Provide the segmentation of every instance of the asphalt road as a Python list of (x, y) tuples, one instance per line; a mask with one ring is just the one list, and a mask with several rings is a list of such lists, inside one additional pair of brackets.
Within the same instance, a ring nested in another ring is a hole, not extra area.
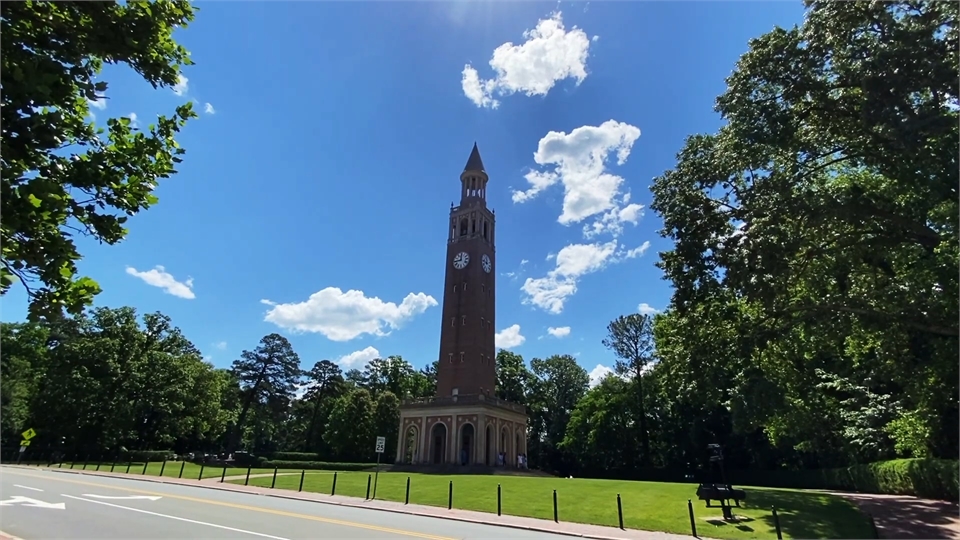
[(566, 536), (418, 516), (186, 486), (145, 482), (131, 479), (84, 476), (48, 471), (2, 467), (0, 471), (0, 531), (28, 540), (74, 539), (79, 540), (107, 539), (128, 540), (167, 539), (247, 539), (302, 540), (322, 538), (351, 539), (406, 539), (415, 538), (431, 540), (504, 538), (527, 540), (557, 540)]

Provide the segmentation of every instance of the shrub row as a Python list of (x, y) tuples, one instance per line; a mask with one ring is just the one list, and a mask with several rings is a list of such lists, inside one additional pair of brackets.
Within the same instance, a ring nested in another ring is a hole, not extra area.
[(274, 452), (268, 455), (268, 459), (280, 461), (299, 461), (324, 462), (324, 457), (317, 453), (307, 452)]
[(121, 461), (144, 462), (160, 462), (166, 460), (173, 460), (176, 453), (171, 450), (141, 450), (139, 451), (128, 451), (122, 452)]
[(276, 460), (265, 460), (258, 466), (262, 468), (297, 469), (316, 470), (347, 471), (360, 471), (370, 469), (376, 467), (376, 463), (343, 463), (316, 461)]
[(799, 471), (736, 471), (731, 473), (731, 482), (747, 485), (792, 488), (821, 489), (897, 495), (910, 495), (920, 497), (955, 501), (959, 499), (960, 468), (957, 460), (927, 459), (900, 459), (840, 468)]

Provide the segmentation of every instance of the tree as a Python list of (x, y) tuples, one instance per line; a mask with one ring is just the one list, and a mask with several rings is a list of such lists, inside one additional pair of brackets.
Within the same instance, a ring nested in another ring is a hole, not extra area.
[(416, 372), (412, 366), (400, 356), (391, 356), (384, 358), (377, 358), (370, 361), (365, 367), (362, 373), (363, 386), (369, 390), (374, 397), (385, 391), (391, 392), (398, 397), (405, 397), (412, 394), (415, 384), (414, 377)]
[[(657, 331), (657, 354), (715, 403), (728, 403), (738, 433), (759, 429), (775, 444), (800, 449), (821, 459), (834, 453), (839, 461), (862, 459), (855, 434), (840, 427), (844, 420), (836, 411), (845, 406), (845, 418), (883, 418), (888, 423), (872, 441), (888, 447), (869, 451), (883, 453), (925, 432), (939, 455), (957, 455), (958, 297), (958, 165), (956, 149), (960, 144), (957, 4), (940, 2), (807, 2), (808, 12), (802, 27), (775, 30), (751, 42), (716, 105), (727, 124), (715, 134), (690, 136), (678, 156), (676, 166), (654, 180), (652, 208), (663, 218), (662, 234), (675, 242), (658, 263), (674, 286), (667, 326)], [(856, 398), (864, 396), (897, 396), (896, 400)]]
[(358, 388), (348, 392), (336, 400), (324, 433), (324, 438), (333, 450), (338, 458), (347, 461), (351, 460), (368, 461), (373, 451), (374, 433), (375, 425), (374, 421), (375, 411), (375, 406), (370, 394), (366, 389)]
[(565, 461), (559, 447), (564, 438), (568, 422), (576, 405), (586, 392), (589, 384), (589, 376), (585, 370), (578, 365), (574, 357), (567, 355), (555, 355), (545, 359), (534, 358), (531, 362), (532, 378), (527, 406), (530, 413), (530, 437), (529, 452), (536, 460), (535, 466), (557, 470), (566, 469), (570, 464)]
[(245, 396), (237, 421), (233, 440), (228, 450), (232, 451), (239, 442), (243, 427), (252, 404), (265, 405), (271, 400), (275, 400), (280, 397), (291, 399), (302, 376), (299, 357), (286, 338), (276, 333), (272, 333), (262, 338), (257, 348), (253, 351), (242, 350), (241, 358), (233, 362), (232, 370), (240, 384)]
[(26, 425), (30, 418), (32, 403), (36, 397), (46, 366), (46, 357), (49, 334), (48, 330), (40, 325), (28, 323), (24, 324), (2, 323), (0, 330), (0, 405), (0, 436), (3, 440), (19, 438), (21, 432), (30, 426)]
[(304, 450), (311, 450), (315, 437), (315, 431), (319, 426), (322, 438), (323, 422), (317, 424), (325, 400), (334, 394), (339, 392), (343, 384), (342, 369), (331, 360), (320, 360), (306, 374), (310, 383), (310, 387), (304, 397), (313, 404), (309, 424), (304, 439)]
[(501, 399), (523, 405), (527, 402), (526, 396), (529, 383), (532, 376), (525, 364), (522, 356), (501, 348), (496, 354), (496, 372), (497, 376), (496, 391), (496, 396)]
[(579, 473), (624, 475), (632, 464), (636, 446), (630, 428), (634, 421), (634, 412), (636, 408), (631, 403), (635, 398), (631, 383), (618, 377), (605, 377), (597, 386), (589, 390), (578, 402), (569, 420), (560, 448), (571, 453), (580, 467)]
[(95, 81), (104, 63), (126, 63), (155, 88), (177, 85), (182, 66), (192, 64), (188, 52), (171, 38), (174, 30), (191, 22), (195, 11), (186, 0), (146, 3), (80, 2), (12, 2), (0, 4), (0, 70), (5, 74), (0, 97), (0, 199), (2, 258), (0, 293), (5, 294), (17, 280), (30, 296), (30, 318), (57, 317), (64, 311), (79, 315), (101, 289), (91, 277), (76, 277), (76, 261), (82, 257), (72, 239), (75, 234), (89, 236), (101, 243), (114, 244), (126, 237), (126, 219), (158, 202), (153, 192), (160, 180), (174, 174), (184, 152), (174, 137), (194, 114), (190, 102), (178, 107), (172, 117), (159, 117), (146, 133), (133, 127), (127, 118), (107, 120), (107, 135), (90, 120), (90, 102), (105, 99), (107, 82)]
[(620, 316), (607, 326), (608, 335), (602, 342), (604, 346), (613, 351), (617, 358), (616, 365), (616, 373), (627, 376), (632, 380), (636, 395), (634, 403), (637, 407), (641, 464), (650, 465), (650, 450), (643, 382), (643, 375), (654, 359), (654, 345), (652, 319), (648, 314), (632, 314), (627, 316)]

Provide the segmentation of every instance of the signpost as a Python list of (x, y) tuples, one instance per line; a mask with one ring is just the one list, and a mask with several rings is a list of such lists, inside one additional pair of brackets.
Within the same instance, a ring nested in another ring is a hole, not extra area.
[(377, 498), (376, 497), (376, 493), (377, 483), (379, 472), (379, 467), (381, 459), (381, 455), (384, 453), (385, 447), (385, 437), (379, 435), (376, 439), (376, 443), (375, 450), (377, 454), (377, 464), (374, 483), (373, 495), (373, 499)]
[(20, 444), (19, 452), (17, 462), (19, 464), (22, 457), (27, 448), (31, 443), (31, 439), (33, 439), (37, 434), (33, 428), (29, 428), (21, 434), (23, 439)]

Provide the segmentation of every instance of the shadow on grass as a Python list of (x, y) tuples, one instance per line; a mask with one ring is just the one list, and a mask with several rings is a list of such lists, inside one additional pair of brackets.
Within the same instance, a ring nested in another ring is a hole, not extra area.
[(753, 488), (745, 488), (747, 492), (746, 507), (767, 510), (760, 519), (765, 521), (771, 529), (776, 527), (771, 509), (776, 507), (781, 529), (784, 535), (794, 538), (862, 539), (875, 537), (868, 518), (852, 503), (838, 496), (815, 492)]

